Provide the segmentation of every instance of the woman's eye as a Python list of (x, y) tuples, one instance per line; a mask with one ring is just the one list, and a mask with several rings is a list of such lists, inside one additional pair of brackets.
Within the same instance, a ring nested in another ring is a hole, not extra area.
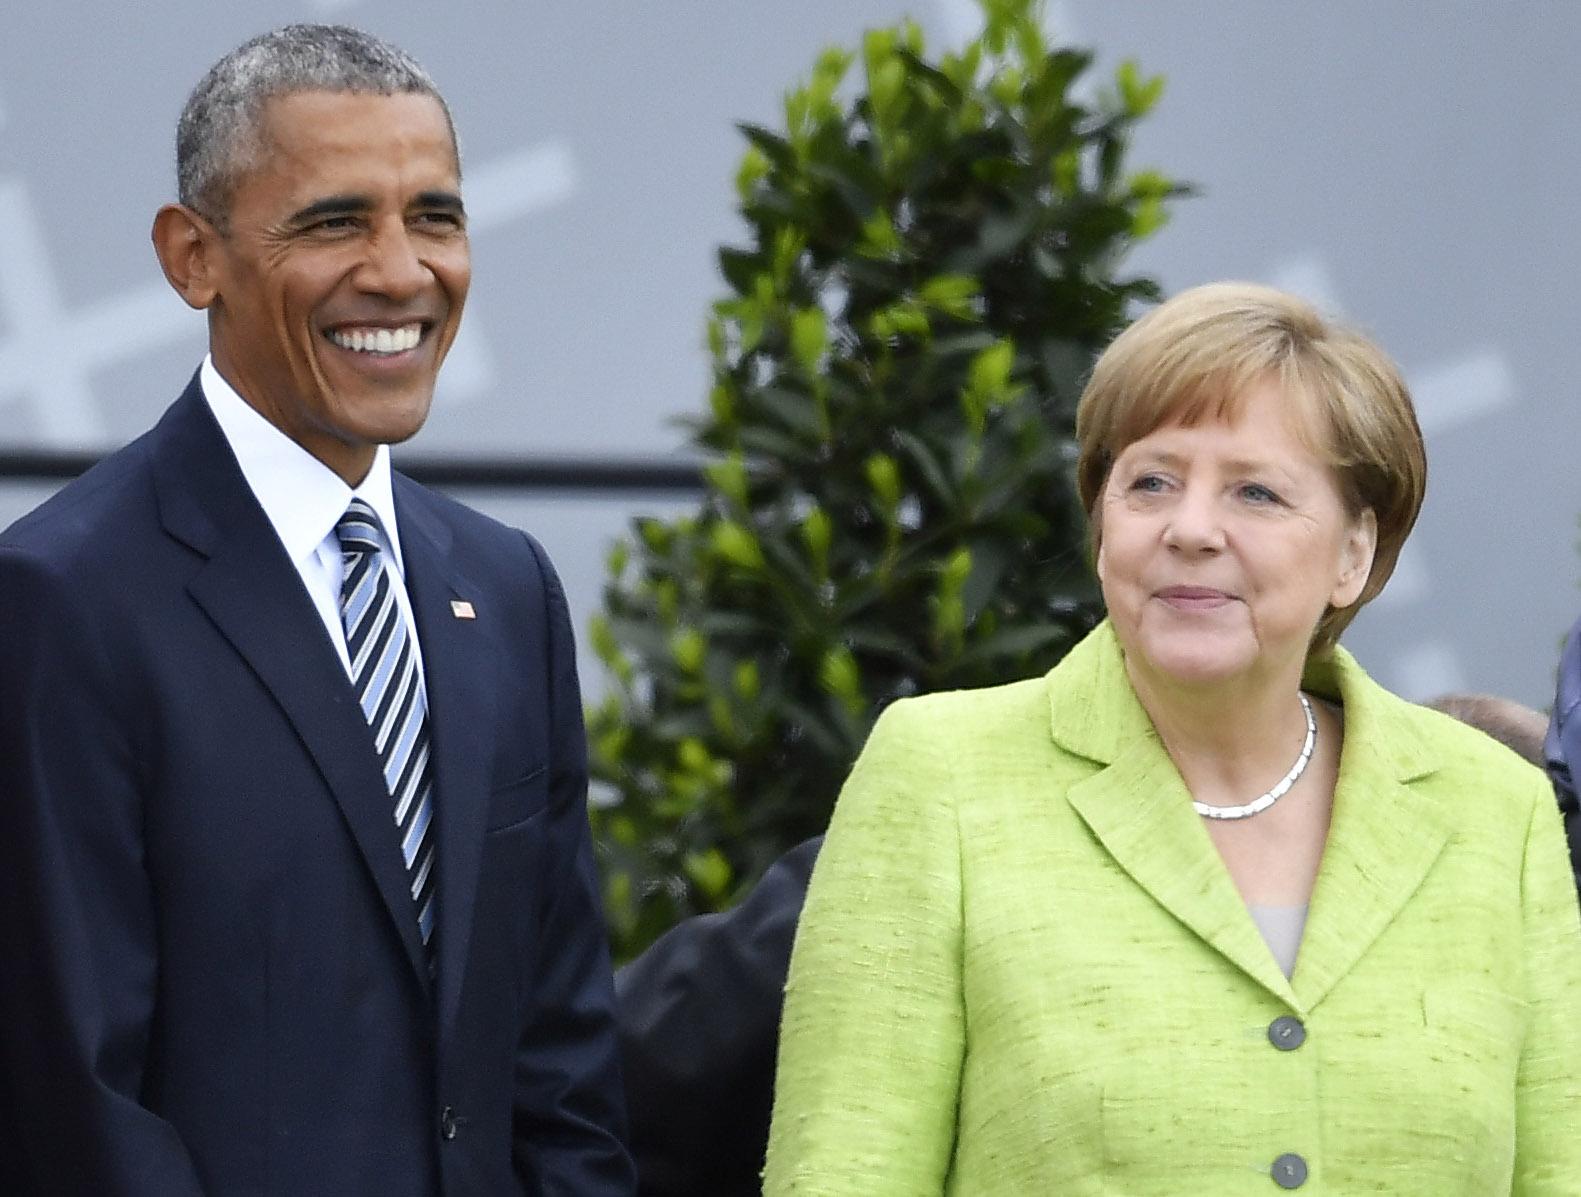
[(1166, 484), (1164, 479), (1160, 476), (1155, 474), (1143, 474), (1134, 479), (1130, 486), (1130, 490), (1146, 493), (1158, 493), (1165, 489)]
[(1278, 495), (1265, 486), (1253, 483), (1248, 483), (1241, 487), (1241, 496), (1254, 504), (1275, 504), (1281, 501)]

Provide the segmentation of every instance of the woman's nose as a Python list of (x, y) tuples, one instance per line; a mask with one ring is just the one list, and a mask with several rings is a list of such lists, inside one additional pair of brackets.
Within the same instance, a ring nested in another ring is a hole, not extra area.
[(1164, 539), (1167, 546), (1186, 552), (1217, 551), (1224, 546), (1224, 530), (1222, 516), (1216, 497), (1209, 492), (1208, 488), (1187, 486), (1170, 512), (1164, 531)]

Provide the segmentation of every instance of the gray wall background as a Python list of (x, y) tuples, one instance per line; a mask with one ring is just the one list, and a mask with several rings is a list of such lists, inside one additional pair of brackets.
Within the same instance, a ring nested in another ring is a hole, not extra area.
[[(163, 0), (157, 7), (79, 0), (44, 5), (12, 0), (0, 44), (0, 445), (111, 449), (149, 425), (185, 381), (203, 350), (203, 322), (166, 291), (147, 242), (151, 213), (172, 193), (171, 130), (186, 92), (213, 59), (252, 33), (294, 19), (335, 19), (365, 26), (413, 50), (446, 89), (461, 129), (474, 248), (474, 295), (421, 448), (424, 452), (642, 454), (673, 452), (681, 439), (668, 420), (701, 407), (706, 390), (704, 311), (718, 293), (713, 250), (738, 236), (731, 182), (741, 145), (733, 120), (777, 122), (782, 91), (805, 73), (819, 49), (911, 12), (938, 43), (957, 43), (978, 25), (972, 0), (852, 0), (529, 3), (480, 0), (436, 8), (406, 0)], [(1225, 276), (1260, 279), (1299, 291), (1371, 330), (1407, 369), (1430, 444), (1431, 484), (1425, 512), (1392, 585), (1349, 631), (1346, 642), (1382, 681), (1412, 698), (1467, 687), (1547, 705), (1559, 637), (1580, 609), (1578, 541), (1581, 347), (1572, 304), (1581, 258), (1574, 217), (1581, 173), (1571, 71), (1581, 44), (1581, 6), (1558, 0), (1491, 5), (1465, 0), (1416, 5), (1330, 0), (1311, 5), (1068, 0), (1047, 10), (1056, 35), (1097, 49), (1105, 73), (1126, 56), (1170, 81), (1134, 157), (1201, 186), (1136, 262), (1172, 290)], [(677, 509), (659, 496), (531, 498), (471, 492), (469, 501), (539, 534), (559, 562), (580, 628), (598, 603), (604, 552), (632, 514)], [(0, 525), (43, 498), (48, 486), (0, 482)]]

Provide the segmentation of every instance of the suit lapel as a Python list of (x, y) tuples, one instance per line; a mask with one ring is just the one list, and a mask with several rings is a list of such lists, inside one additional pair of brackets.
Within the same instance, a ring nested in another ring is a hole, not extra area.
[[(490, 790), (491, 734), (495, 726), (493, 686), (487, 682), (496, 645), (489, 633), (493, 613), (479, 601), (480, 589), (461, 572), (453, 559), (451, 530), (436, 512), (433, 500), (415, 484), (397, 474), (395, 491), (407, 585), (422, 647), (435, 780), (435, 820), (438, 838), (438, 872), (439, 1027), (442, 1032), (454, 1019), (466, 966)], [(472, 603), (472, 618), (459, 618), (454, 602)]]
[(1419, 798), (1407, 783), (1432, 772), (1437, 763), (1404, 713), (1407, 704), (1371, 682), (1345, 651), (1336, 649), (1330, 659), (1309, 668), (1306, 685), (1317, 693), (1338, 694), (1343, 701), (1346, 731), (1332, 820), (1292, 983), (1304, 1009), (1315, 1007), (1370, 949), (1422, 883), (1450, 837), (1450, 829), (1437, 808)]
[(1052, 688), (1051, 714), (1054, 738), (1062, 747), (1107, 766), (1069, 789), (1067, 799), (1117, 865), (1171, 915), (1242, 972), (1283, 1001), (1293, 1004), (1294, 995), (1257, 929), (1218, 854), (1190, 803), (1190, 795), (1131, 688), (1111, 626), (1105, 621), (1055, 669), (1062, 684)]
[(161, 516), (167, 532), (207, 558), (188, 584), (189, 594), (263, 684), (301, 740), (335, 799), (373, 882), (390, 914), (417, 983), (427, 993), (426, 966), (394, 830), (390, 800), (362, 711), (315, 608), (264, 513), (252, 495), (195, 382), (160, 423), (164, 434), (156, 454), (154, 474)]

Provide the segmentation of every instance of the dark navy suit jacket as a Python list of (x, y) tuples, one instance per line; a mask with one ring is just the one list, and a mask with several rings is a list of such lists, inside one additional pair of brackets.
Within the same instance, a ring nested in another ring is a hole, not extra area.
[(1578, 799), (1578, 776), (1581, 772), (1581, 621), (1571, 629), (1564, 647), (1559, 668), (1555, 700), (1544, 748), (1548, 772), (1554, 784), (1564, 817), (1577, 884), (1581, 888), (1581, 803)]
[[(426, 974), (383, 778), (352, 686), (299, 577), (246, 483), (194, 381), (156, 427), (0, 535), (0, 1192), (103, 1197), (594, 1195), (631, 1194), (607, 957), (585, 811), (585, 752), (567, 608), (549, 562), (531, 539), (396, 476), (395, 495), (407, 580), (424, 657), (434, 756), (438, 863), (437, 982)], [(475, 618), (458, 618), (451, 601), (470, 602)]]

